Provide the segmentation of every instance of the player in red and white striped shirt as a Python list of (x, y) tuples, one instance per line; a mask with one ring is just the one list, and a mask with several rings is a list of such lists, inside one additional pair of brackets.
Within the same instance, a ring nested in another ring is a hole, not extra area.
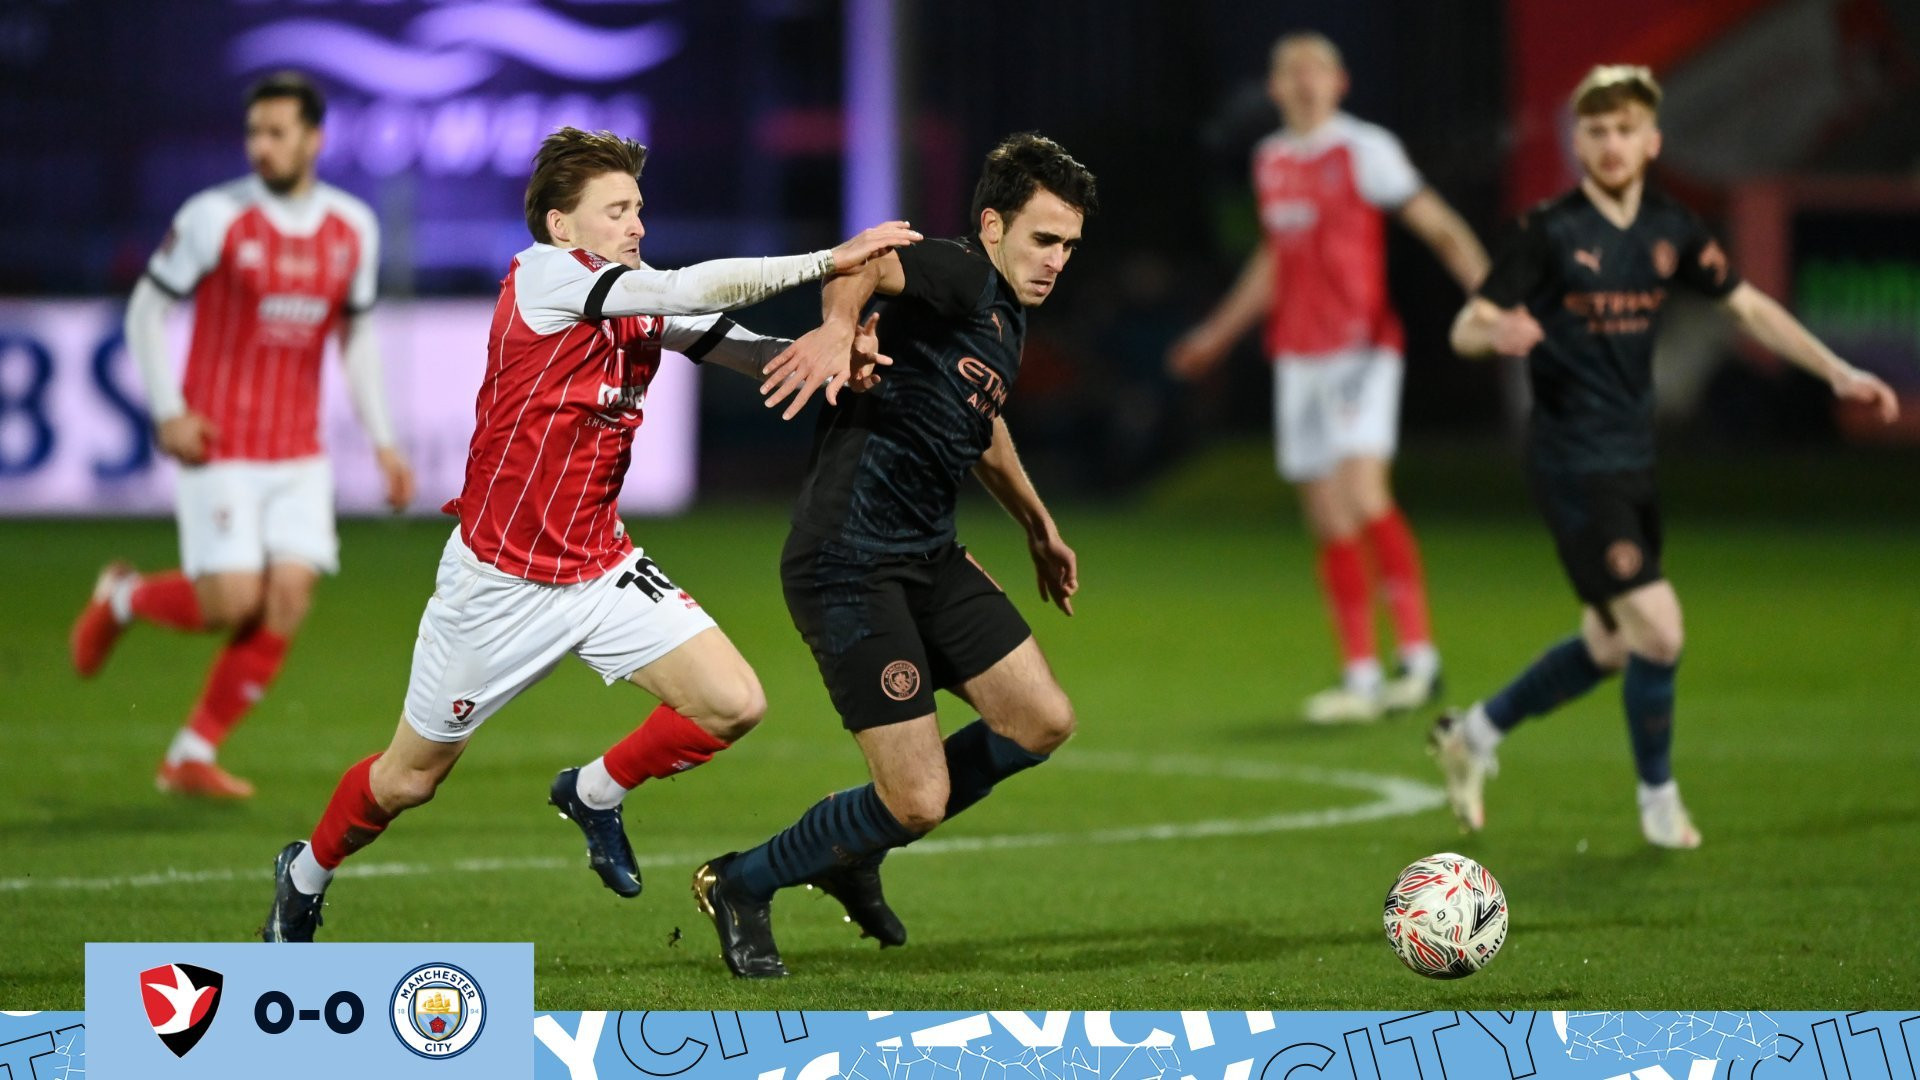
[[(1268, 87), (1285, 125), (1257, 146), (1252, 169), (1265, 236), (1232, 291), (1205, 321), (1173, 346), (1169, 367), (1180, 377), (1196, 377), (1212, 369), (1262, 316), (1267, 317), (1266, 353), (1273, 363), (1278, 464), (1284, 478), (1297, 486), (1310, 530), (1321, 546), (1320, 571), (1345, 661), (1342, 684), (1308, 698), (1303, 714), (1311, 722), (1363, 721), (1434, 699), (1441, 665), (1429, 631), (1423, 572), (1412, 531), (1393, 500), (1388, 474), (1397, 439), (1404, 334), (1387, 296), (1385, 218), (1390, 213), (1424, 241), (1469, 294), (1489, 266), (1484, 250), (1465, 223), (1419, 176), (1393, 134), (1338, 110), (1348, 82), (1337, 48), (1320, 33), (1295, 33), (1274, 46)], [(1376, 654), (1369, 555), (1398, 638), (1402, 676), (1387, 682)]]
[[(320, 371), (327, 338), (338, 329), (354, 401), (386, 475), (388, 500), (397, 510), (409, 502), (414, 481), (388, 421), (378, 349), (367, 313), (375, 298), (379, 236), (374, 215), (361, 201), (315, 178), (325, 103), (306, 78), (287, 72), (259, 83), (247, 96), (246, 149), (253, 175), (199, 192), (183, 206), (129, 302), (125, 337), (144, 379), (160, 448), (182, 464), (176, 493), (182, 568), (142, 575), (120, 561), (106, 567), (70, 638), (74, 665), (84, 678), (98, 672), (124, 628), (136, 619), (181, 630), (230, 633), (187, 724), (176, 735), (155, 778), (159, 789), (189, 795), (243, 799), (253, 788), (215, 763), (216, 749), (270, 685), (307, 610), (317, 577), (338, 569), (331, 472), (319, 438)], [(191, 296), (196, 306), (183, 387), (165, 355), (164, 326), (171, 302)]]
[[(639, 728), (589, 764), (559, 773), (549, 799), (586, 834), (590, 864), (606, 886), (625, 898), (641, 892), (640, 873), (622, 825), (620, 804), (631, 787), (700, 765), (756, 726), (766, 706), (751, 667), (700, 606), (627, 537), (616, 508), (649, 385), (666, 349), (756, 376), (787, 349), (821, 352), (829, 338), (816, 332), (795, 342), (752, 334), (717, 313), (745, 306), (801, 283), (856, 269), (872, 256), (919, 239), (902, 221), (875, 227), (831, 250), (780, 258), (719, 260), (676, 271), (655, 271), (640, 260), (639, 175), (646, 151), (631, 140), (564, 127), (542, 143), (526, 198), (527, 223), (536, 242), (515, 257), (500, 288), (463, 491), (445, 507), (461, 519), (444, 550), (433, 595), (423, 616), (401, 720), (387, 750), (348, 769), (309, 840), (288, 844), (276, 863), (276, 897), (261, 936), (268, 941), (312, 940), (324, 891), (340, 861), (378, 836), (397, 814), (430, 799), (477, 727), (571, 652), (608, 682), (631, 681), (662, 701)], [(872, 324), (854, 345), (864, 362), (854, 371), (843, 346), (828, 397), (872, 378)]]

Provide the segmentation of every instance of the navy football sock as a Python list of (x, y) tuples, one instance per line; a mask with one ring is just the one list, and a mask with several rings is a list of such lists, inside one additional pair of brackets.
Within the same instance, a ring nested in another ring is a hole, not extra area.
[(1525, 719), (1545, 713), (1590, 691), (1607, 673), (1595, 663), (1581, 638), (1576, 636), (1558, 643), (1548, 649), (1504, 689), (1483, 703), (1489, 721), (1502, 732), (1509, 731)]
[(992, 731), (984, 720), (977, 720), (948, 736), (944, 743), (950, 789), (944, 817), (950, 819), (986, 797), (998, 782), (1048, 760), (1048, 755), (1028, 751), (1013, 740)]
[(846, 861), (855, 861), (910, 842), (919, 837), (900, 824), (882, 802), (871, 782), (860, 787), (835, 793), (811, 807), (794, 824), (757, 847), (739, 855), (728, 869), (727, 878), (750, 897), (763, 900), (771, 897), (778, 889), (803, 883)]
[(1634, 654), (1628, 659), (1623, 682), (1623, 696), (1630, 738), (1638, 774), (1642, 783), (1651, 786), (1662, 785), (1672, 778), (1670, 759), (1677, 664), (1661, 664)]

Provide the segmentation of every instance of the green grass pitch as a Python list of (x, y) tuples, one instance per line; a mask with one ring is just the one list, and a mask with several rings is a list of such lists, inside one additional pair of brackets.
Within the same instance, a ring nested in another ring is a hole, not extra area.
[[(608, 688), (573, 661), (488, 723), (435, 802), (406, 816), (334, 883), (322, 936), (334, 940), (534, 940), (538, 1006), (549, 1009), (1242, 1008), (1892, 1007), (1920, 1000), (1910, 884), (1920, 877), (1919, 557), (1909, 524), (1781, 525), (1670, 514), (1668, 566), (1688, 611), (1675, 766), (1707, 844), (1697, 853), (1652, 852), (1639, 840), (1617, 683), (1524, 730), (1504, 747), (1484, 835), (1463, 838), (1438, 803), (1438, 776), (1423, 751), (1425, 713), (1359, 729), (1312, 730), (1293, 719), (1298, 700), (1330, 677), (1334, 661), (1306, 541), (1265, 488), (1253, 513), (1190, 496), (1130, 511), (1057, 509), (1082, 562), (1083, 591), (1073, 620), (1038, 605), (1020, 537), (990, 505), (966, 506), (961, 529), (985, 565), (1012, 589), (1078, 708), (1081, 732), (1059, 755), (886, 866), (888, 892), (913, 935), (906, 949), (881, 951), (858, 937), (820, 893), (784, 893), (775, 926), (794, 977), (772, 985), (731, 980), (686, 885), (701, 858), (760, 841), (825, 793), (865, 779), (781, 603), (775, 569), (785, 524), (782, 508), (706, 508), (677, 521), (633, 521), (636, 534), (674, 579), (700, 597), (760, 672), (772, 706), (762, 729), (703, 770), (634, 793), (627, 824), (647, 870), (644, 896), (620, 902), (586, 870), (578, 833), (543, 804), (554, 771), (589, 759), (641, 719), (653, 702), (633, 687)], [(201, 683), (214, 641), (137, 627), (97, 681), (81, 684), (67, 668), (65, 632), (100, 563), (117, 553), (152, 568), (176, 561), (169, 522), (9, 522), (0, 535), (0, 1008), (80, 1009), (86, 940), (246, 940), (261, 920), (278, 847), (308, 833), (343, 767), (384, 745), (397, 719), (415, 628), (447, 527), (439, 522), (354, 522), (343, 526), (344, 573), (327, 583), (278, 683), (222, 757), (262, 792), (245, 806), (176, 802), (153, 791), (152, 768)], [(1465, 513), (1414, 500), (1454, 699), (1485, 695), (1573, 625), (1576, 612), (1541, 528), (1524, 515)], [(1429, 983), (1402, 969), (1381, 937), (1380, 899), (1403, 863), (1442, 849), (1469, 852), (1500, 877), (1514, 913), (1505, 950), (1483, 974), (1457, 983)]]

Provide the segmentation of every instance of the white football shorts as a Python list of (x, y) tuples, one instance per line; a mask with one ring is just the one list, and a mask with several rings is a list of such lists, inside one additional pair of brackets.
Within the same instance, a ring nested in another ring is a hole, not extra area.
[(638, 548), (598, 579), (556, 586), (517, 578), (481, 564), (465, 544), (457, 526), (442, 553), (434, 591), (421, 618), (404, 709), (407, 721), (422, 737), (446, 743), (465, 739), (498, 709), (549, 674), (567, 653), (580, 657), (610, 685), (660, 658), (716, 623), (695, 600), (673, 583)]
[(1392, 458), (1397, 446), (1398, 417), (1404, 366), (1400, 353), (1387, 348), (1363, 347), (1315, 356), (1280, 355), (1274, 362), (1276, 461), (1281, 477), (1296, 484), (1329, 475), (1342, 460), (1354, 457)]
[(338, 571), (338, 541), (335, 522), (332, 471), (327, 457), (317, 456), (283, 461), (221, 461), (179, 469), (176, 491), (176, 510), (183, 572), (190, 578), (217, 572), (259, 572), (272, 562), (299, 562), (327, 575)]

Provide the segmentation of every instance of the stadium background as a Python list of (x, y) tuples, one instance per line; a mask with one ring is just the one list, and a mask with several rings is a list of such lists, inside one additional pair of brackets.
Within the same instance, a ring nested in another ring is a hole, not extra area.
[[(956, 837), (1091, 836), (1101, 828), (1318, 811), (1340, 800), (1288, 769), (1349, 769), (1431, 783), (1415, 721), (1335, 734), (1297, 730), (1292, 707), (1335, 663), (1294, 510), (1269, 469), (1266, 373), (1250, 341), (1215, 380), (1184, 388), (1162, 376), (1163, 348), (1225, 289), (1255, 235), (1245, 151), (1276, 119), (1260, 92), (1268, 43), (1283, 30), (1312, 26), (1342, 46), (1354, 81), (1348, 109), (1397, 131), (1426, 177), (1491, 242), (1517, 209), (1568, 184), (1561, 103), (1591, 62), (1652, 63), (1670, 91), (1661, 181), (1715, 223), (1744, 272), (1907, 397), (1901, 427), (1871, 430), (1808, 378), (1742, 349), (1708, 309), (1674, 309), (1659, 359), (1672, 559), (1692, 629), (1678, 765), (1709, 841), (1696, 860), (1653, 858), (1633, 837), (1616, 705), (1606, 690), (1516, 743), (1492, 796), (1513, 831), (1461, 842), (1441, 813), (1178, 843), (1180, 852), (1102, 840), (1066, 861), (1043, 847), (929, 860), (897, 875), (921, 937), (902, 959), (849, 952), (837, 926), (782, 926), (783, 944), (823, 980), (782, 991), (781, 1005), (1119, 1004), (1370, 1006), (1423, 999), (1370, 936), (1376, 895), (1405, 860), (1460, 842), (1496, 869), (1516, 898), (1514, 953), (1453, 1000), (1665, 1002), (1725, 979), (1756, 1005), (1911, 1001), (1920, 986), (1892, 890), (1920, 866), (1912, 702), (1920, 698), (1916, 471), (1920, 424), (1920, 7), (1891, 0), (1341, 3), (704, 0), (13, 2), (0, 7), (0, 640), (0, 1005), (77, 1008), (80, 940), (244, 936), (273, 849), (306, 829), (339, 768), (385, 738), (451, 490), (425, 486), (412, 523), (373, 519), (345, 527), (345, 574), (325, 586), (286, 676), (233, 743), (230, 762), (264, 789), (242, 809), (170, 805), (144, 787), (165, 735), (196, 689), (210, 643), (142, 633), (97, 685), (64, 670), (64, 629), (101, 560), (173, 561), (165, 476), (139, 423), (137, 379), (117, 340), (118, 307), (185, 196), (242, 171), (238, 96), (275, 66), (310, 69), (332, 98), (324, 178), (368, 199), (382, 218), (387, 361), (401, 432), (423, 464), (463, 450), (479, 354), (470, 319), (526, 237), (518, 205), (532, 143), (560, 121), (632, 131), (650, 143), (646, 255), (655, 264), (816, 248), (898, 209), (932, 234), (959, 233), (979, 156), (1008, 130), (1040, 129), (1099, 174), (1104, 206), (1057, 296), (1037, 313), (1009, 422), (1085, 565), (1082, 616), (1067, 625), (1020, 598), (1080, 706), (1084, 733), (1059, 773), (954, 824)], [(680, 481), (634, 495), (634, 532), (716, 611), (766, 681), (776, 713), (721, 772), (672, 786), (636, 843), (661, 854), (645, 907), (610, 910), (538, 808), (542, 777), (609, 738), (641, 708), (568, 672), (495, 722), (446, 794), (368, 856), (379, 865), (432, 868), (494, 857), (501, 867), (460, 870), (487, 898), (445, 915), (448, 882), (426, 872), (356, 885), (329, 927), (351, 937), (521, 937), (538, 906), (543, 1007), (760, 1001), (711, 977), (704, 930), (681, 906), (678, 856), (753, 840), (856, 770), (773, 588), (773, 560), (811, 426), (766, 417), (745, 382), (711, 373), (653, 401), (635, 477), (667, 456), (687, 466)], [(1444, 329), (1461, 298), (1426, 251), (1396, 229), (1390, 276), (1410, 338), (1401, 492), (1426, 540), (1440, 639), (1461, 696), (1484, 693), (1569, 622), (1573, 607), (1524, 497), (1511, 437), (1521, 404), (1509, 371), (1451, 357)], [(961, 528), (1005, 581), (1024, 579), (1023, 551), (993, 508), (972, 504)], [(800, 332), (814, 305), (804, 289), (745, 315), (757, 329)], [(633, 923), (637, 966), (607, 955), (593, 929), (615, 914)], [(347, 487), (366, 455), (349, 420), (328, 427)], [(1782, 905), (1771, 866), (1791, 861), (1809, 895)], [(668, 955), (654, 946), (683, 924), (695, 943)], [(1014, 926), (983, 930), (979, 907)]]

